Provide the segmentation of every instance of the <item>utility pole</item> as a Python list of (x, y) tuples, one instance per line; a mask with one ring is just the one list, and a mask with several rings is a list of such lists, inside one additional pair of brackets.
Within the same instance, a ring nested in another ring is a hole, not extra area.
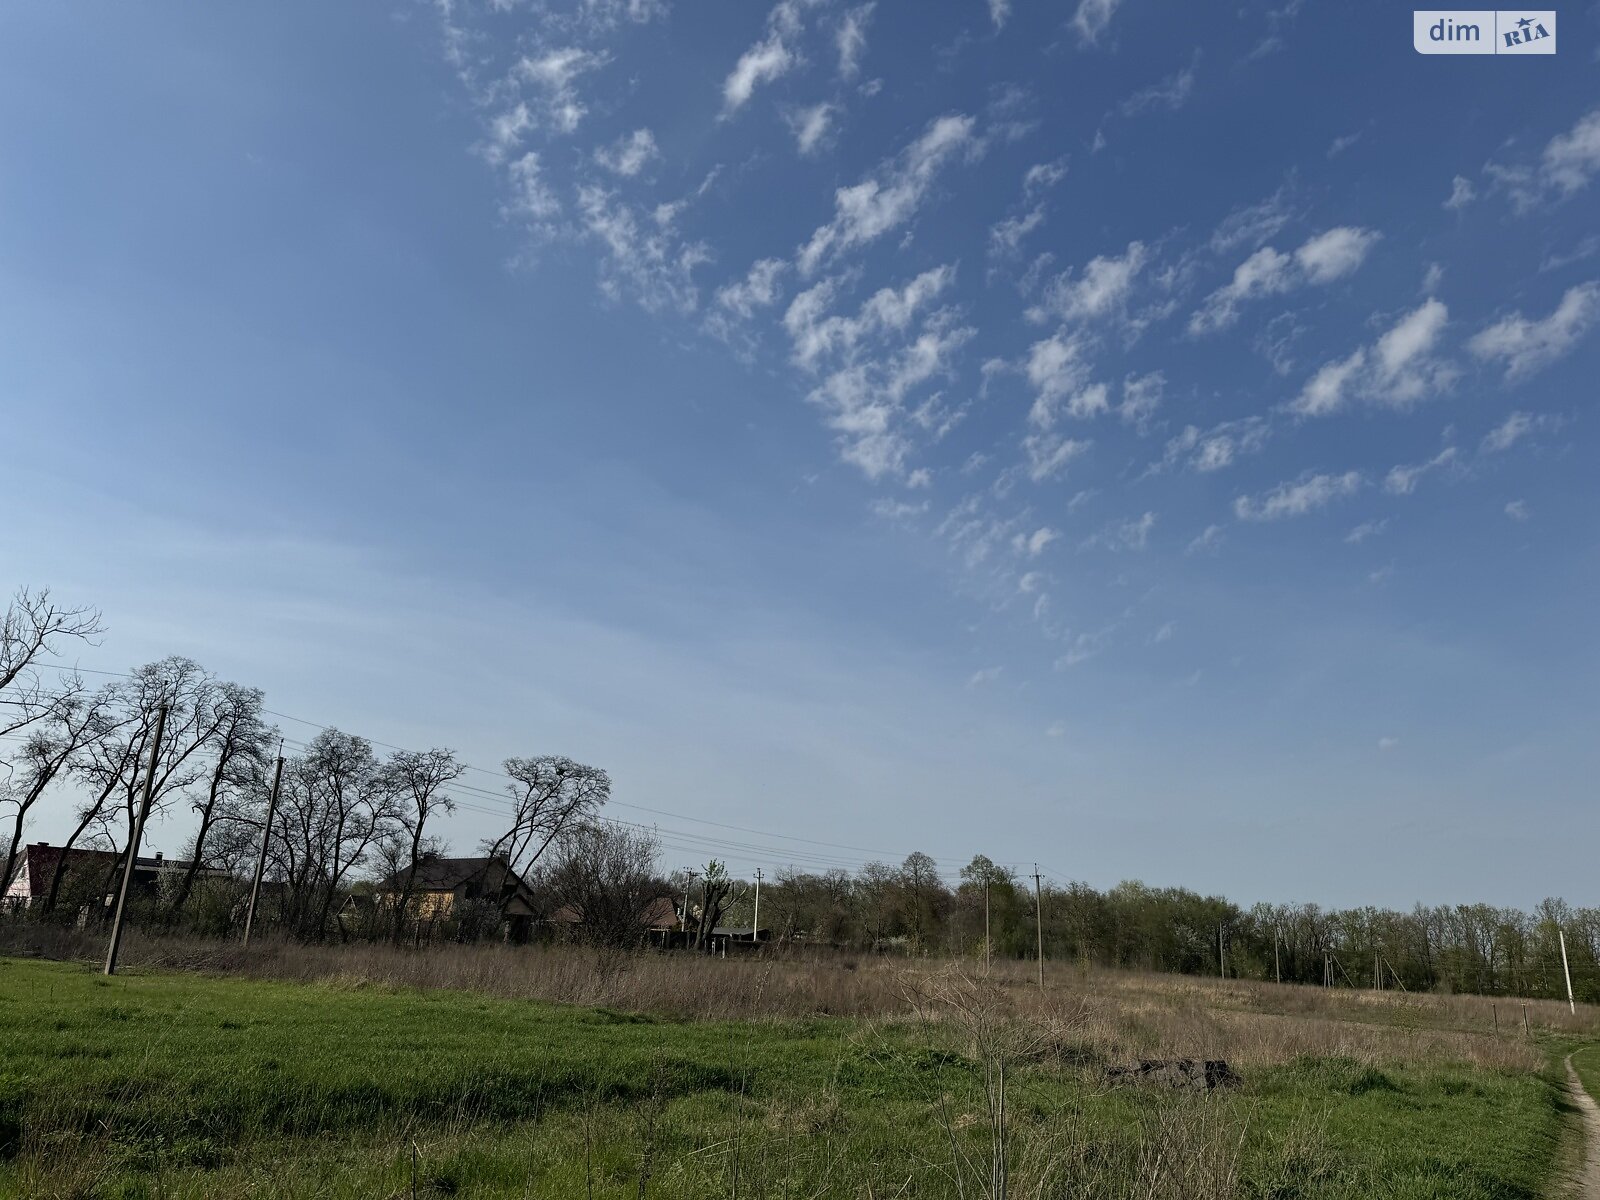
[(110, 976), (114, 974), (126, 915), (126, 905), (134, 874), (139, 847), (151, 807), (160, 746), (170, 705), (163, 703), (158, 710), (140, 808), (130, 831), (126, 862), (103, 974)]
[(1281, 962), (1279, 948), (1279, 929), (1275, 924), (1274, 929), (1274, 953), (1276, 982), (1281, 984), (1282, 980), (1281, 975)]
[(1569, 1011), (1575, 1016), (1575, 1008), (1567, 953), (1564, 936), (1564, 931), (1558, 930), (1558, 934), (1562, 956), (1564, 973), (1569, 1001)]
[(687, 948), (688, 923), (690, 910), (689, 904), (693, 881), (697, 876), (697, 872), (687, 869), (686, 876), (685, 897), (684, 901), (682, 921), (683, 932), (685, 933), (685, 948)]
[(1219, 964), (1219, 977), (1225, 980), (1226, 976), (1224, 950), (1224, 931), (1222, 923), (1219, 923), (1218, 930)]
[(1382, 991), (1381, 963), (1381, 956), (1380, 952), (1375, 952), (1374, 977), (1374, 984), (1375, 990)]
[(1038, 867), (1036, 862), (1034, 875), (1036, 890), (1036, 923), (1038, 984), (1042, 993), (1044, 989), (1043, 954), (1042, 903), (1042, 889)]
[(985, 975), (989, 974), (991, 963), (990, 911), (990, 881), (986, 873), (984, 887), (984, 920), (985, 936), (984, 940), (985, 962)]
[(762, 879), (762, 870), (758, 867), (755, 872), (756, 882), (754, 904), (754, 913), (752, 933), (752, 944), (759, 942), (759, 911), (760, 891)]
[(282, 752), (283, 744), (281, 739), (277, 758), (265, 824), (263, 828), (261, 846), (250, 895), (243, 937), (243, 947), (248, 948), (258, 904), (260, 888), (264, 874), (275, 811), (279, 795), (284, 762)]

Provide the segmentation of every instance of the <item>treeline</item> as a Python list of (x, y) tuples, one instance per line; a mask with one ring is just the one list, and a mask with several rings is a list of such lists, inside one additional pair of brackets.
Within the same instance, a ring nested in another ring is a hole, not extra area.
[[(428, 935), (466, 940), (503, 935), (512, 899), (532, 896), (544, 933), (614, 946), (639, 945), (670, 898), (669, 918), (697, 945), (716, 928), (759, 925), (780, 945), (829, 946), (855, 952), (1032, 958), (1041, 944), (1046, 959), (1159, 971), (1351, 986), (1564, 997), (1563, 934), (1575, 995), (1600, 1003), (1600, 912), (1546, 899), (1533, 913), (1475, 905), (1395, 911), (1259, 904), (1247, 909), (1224, 898), (1130, 882), (1105, 890), (1022, 877), (980, 855), (947, 880), (929, 855), (818, 873), (782, 869), (760, 883), (736, 878), (720, 862), (664, 879), (653, 834), (601, 816), (611, 790), (606, 771), (551, 754), (505, 759), (501, 831), (478, 846), (478, 855), (504, 861), (510, 882), (428, 924)], [(47, 806), (65, 806), (71, 827), (55, 870), (26, 905), (10, 904), (10, 920), (103, 923), (148, 799), (148, 819), (183, 812), (195, 825), (187, 847), (136, 906), (137, 922), (212, 936), (236, 936), (266, 830), (262, 920), (281, 934), (302, 939), (415, 937), (418, 864), (448, 851), (442, 833), (467, 767), (447, 748), (379, 753), (368, 740), (330, 728), (290, 743), (270, 721), (261, 690), (218, 679), (187, 657), (164, 658), (97, 686), (53, 665), (74, 645), (92, 644), (103, 630), (97, 612), (58, 605), (47, 591), (21, 590), (0, 621), (0, 888), (16, 879), (30, 828)]]
[[(783, 872), (761, 893), (761, 921), (777, 938), (806, 936), (857, 949), (979, 957), (984, 952), (986, 908), (989, 954), (1012, 959), (1034, 958), (1041, 931), (1046, 959), (1155, 971), (1333, 985), (1565, 998), (1561, 937), (1563, 933), (1576, 998), (1600, 1003), (1600, 909), (1571, 907), (1559, 899), (1544, 900), (1533, 913), (1485, 905), (1419, 906), (1407, 913), (1370, 907), (1328, 911), (1314, 904), (1241, 906), (1222, 897), (1128, 881), (1103, 891), (1081, 883), (1034, 882), (979, 856), (960, 872), (959, 883), (944, 883), (927, 855), (913, 855), (898, 867), (872, 862), (855, 874), (840, 869), (821, 874)], [(753, 887), (742, 888), (740, 916), (749, 916)]]

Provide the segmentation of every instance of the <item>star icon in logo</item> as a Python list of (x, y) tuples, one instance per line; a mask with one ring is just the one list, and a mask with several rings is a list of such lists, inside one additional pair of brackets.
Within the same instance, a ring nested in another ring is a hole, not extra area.
[(1519, 27), (1525, 29), (1534, 22), (1530, 19), (1526, 17), (1519, 19), (1518, 23)]

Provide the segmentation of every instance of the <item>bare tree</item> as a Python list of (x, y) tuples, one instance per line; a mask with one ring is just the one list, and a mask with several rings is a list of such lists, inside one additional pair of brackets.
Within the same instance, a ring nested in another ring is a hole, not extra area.
[(116, 681), (107, 688), (117, 721), (114, 733), (91, 744), (86, 773), (103, 794), (103, 803), (90, 814), (90, 819), (115, 845), (120, 831), (123, 845), (108, 877), (108, 884), (122, 869), (122, 860), (132, 848), (158, 715), (164, 705), (168, 710), (164, 732), (156, 755), (150, 787), (152, 817), (166, 812), (176, 794), (189, 788), (205, 775), (201, 754), (215, 740), (225, 719), (213, 702), (217, 689), (215, 681), (195, 661), (178, 655), (139, 667), (128, 679)]
[(911, 910), (913, 932), (917, 947), (922, 948), (924, 944), (925, 928), (925, 918), (931, 918), (930, 905), (936, 894), (942, 891), (936, 861), (925, 853), (918, 851), (909, 855), (902, 864), (901, 874)]
[(126, 728), (134, 719), (120, 702), (118, 686), (113, 684), (100, 689), (95, 695), (101, 722), (93, 735), (68, 764), (69, 775), (78, 785), (82, 799), (74, 811), (78, 822), (65, 841), (56, 862), (42, 909), (47, 914), (55, 912), (69, 868), (72, 851), (103, 818), (126, 774), (137, 769), (137, 755), (141, 747), (139, 740), (125, 735)]
[[(509, 758), (502, 765), (513, 782), (506, 787), (513, 803), (512, 823), (505, 833), (483, 845), (489, 856), (503, 858), (515, 875), (525, 878), (555, 838), (594, 816), (610, 797), (610, 778), (604, 770), (584, 765), (564, 757), (545, 756), (529, 758)], [(514, 892), (506, 888), (499, 900), (503, 916)]]
[(210, 711), (201, 714), (200, 725), (209, 730), (209, 750), (206, 773), (201, 781), (204, 789), (191, 804), (199, 819), (187, 865), (171, 900), (171, 912), (180, 913), (190, 896), (215, 825), (221, 820), (238, 819), (237, 799), (258, 792), (262, 786), (267, 761), (276, 732), (263, 721), (264, 695), (260, 690), (224, 682), (209, 690), (200, 703)]
[(102, 694), (91, 695), (80, 694), (59, 697), (47, 722), (30, 733), (11, 775), (0, 789), (0, 811), (11, 808), (12, 828), (0, 863), (0, 893), (9, 882), (25, 843), (24, 826), (29, 813), (49, 787), (67, 772), (69, 765), (95, 740), (104, 735), (107, 727), (107, 698)]
[(577, 936), (594, 945), (621, 947), (636, 946), (643, 938), (648, 908), (668, 891), (654, 872), (659, 846), (652, 833), (617, 825), (589, 821), (570, 830), (553, 845), (547, 864), (540, 870), (535, 884), (555, 907), (568, 909), (575, 919)]
[(325, 936), (334, 903), (346, 878), (398, 824), (393, 786), (365, 739), (328, 728), (317, 735), (301, 756), (286, 765), (271, 845), (278, 875), (287, 885), (287, 918), (303, 936), (318, 938)]
[(408, 851), (403, 867), (397, 863), (394, 875), (403, 879), (394, 914), (393, 940), (397, 943), (401, 940), (415, 885), (416, 875), (426, 842), (425, 828), (429, 818), (438, 812), (448, 815), (455, 810), (454, 800), (443, 789), (463, 774), (465, 767), (450, 750), (436, 748), (420, 752), (396, 751), (383, 768), (395, 797), (397, 827), (394, 842)]
[(66, 608), (53, 601), (49, 589), (19, 589), (0, 618), (0, 735), (16, 733), (28, 725), (55, 712), (63, 696), (81, 693), (83, 685), (73, 676), (57, 684), (42, 679), (39, 672), (48, 665), (45, 660), (59, 656), (62, 643), (76, 641), (93, 644), (93, 639), (104, 631), (98, 611), (87, 608)]

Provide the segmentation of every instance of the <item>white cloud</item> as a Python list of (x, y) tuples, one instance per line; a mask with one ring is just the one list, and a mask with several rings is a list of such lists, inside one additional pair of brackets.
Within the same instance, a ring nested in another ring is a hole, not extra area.
[(1373, 376), (1370, 386), (1379, 401), (1401, 408), (1434, 390), (1438, 383), (1440, 373), (1430, 365), (1432, 351), (1448, 319), (1448, 309), (1436, 298), (1429, 298), (1420, 307), (1404, 316), (1378, 340), (1372, 359)]
[(1290, 407), (1298, 415), (1311, 417), (1328, 415), (1342, 408), (1354, 380), (1365, 365), (1367, 352), (1363, 349), (1358, 349), (1345, 359), (1326, 364), (1316, 372)]
[(835, 215), (830, 222), (818, 228), (797, 254), (802, 273), (811, 274), (826, 258), (855, 246), (867, 244), (909, 220), (918, 208), (941, 167), (957, 154), (975, 150), (974, 118), (962, 115), (948, 115), (935, 119), (918, 139), (893, 161), (882, 166), (875, 175), (852, 186), (838, 189), (835, 194)]
[(1506, 377), (1513, 380), (1526, 377), (1562, 357), (1600, 320), (1600, 283), (1589, 282), (1569, 288), (1553, 313), (1541, 320), (1530, 320), (1518, 312), (1479, 332), (1467, 343), (1471, 352), (1482, 360), (1497, 359), (1506, 362)]
[(988, 0), (988, 9), (991, 22), (996, 30), (1002, 29), (1008, 20), (1011, 10), (1011, 0)]
[(1382, 237), (1377, 232), (1350, 226), (1344, 226), (1331, 229), (1308, 240), (1295, 251), (1295, 259), (1311, 284), (1325, 284), (1347, 276), (1360, 267), (1371, 248)]
[(1387, 518), (1382, 518), (1361, 523), (1350, 530), (1344, 539), (1347, 544), (1360, 544), (1371, 538), (1379, 535), (1385, 531), (1389, 523)]
[(1314, 374), (1288, 409), (1301, 417), (1319, 417), (1338, 412), (1354, 397), (1400, 410), (1450, 386), (1457, 375), (1453, 367), (1434, 356), (1434, 350), (1447, 323), (1448, 309), (1441, 301), (1430, 297), (1419, 307), (1401, 316), (1370, 348), (1358, 348), (1347, 357), (1324, 365)]
[(1259, 246), (1276, 235), (1294, 215), (1287, 201), (1285, 189), (1281, 188), (1271, 196), (1255, 205), (1235, 209), (1220, 223), (1210, 239), (1210, 249), (1217, 254), (1228, 253), (1244, 245)]
[(1142, 550), (1146, 547), (1150, 533), (1157, 521), (1157, 514), (1148, 511), (1136, 518), (1130, 518), (1117, 523), (1113, 528), (1114, 536), (1124, 545), (1130, 548)]
[(1431, 459), (1421, 463), (1412, 465), (1398, 465), (1392, 468), (1385, 477), (1384, 488), (1390, 495), (1408, 495), (1414, 491), (1420, 479), (1429, 472), (1440, 469), (1454, 462), (1457, 456), (1456, 448), (1452, 446), (1442, 450)]
[[(841, 457), (872, 478), (905, 474), (908, 459), (919, 440), (939, 440), (961, 416), (941, 403), (937, 393), (912, 408), (906, 404), (911, 395), (931, 380), (952, 373), (955, 354), (976, 332), (958, 322), (950, 309), (928, 310), (932, 302), (953, 281), (954, 269), (948, 265), (924, 272), (901, 289), (883, 287), (865, 302), (853, 317), (830, 313), (839, 284), (830, 278), (796, 295), (782, 321), (791, 338), (793, 362), (811, 372), (832, 360), (832, 369), (807, 397), (824, 411), (827, 426), (838, 433)], [(923, 314), (919, 328), (912, 329), (918, 315)]]
[(786, 120), (795, 137), (798, 151), (803, 155), (812, 155), (824, 146), (832, 129), (836, 107), (826, 101), (813, 106), (792, 110), (786, 114)]
[(1391, 736), (1379, 737), (1377, 744), (1380, 750), (1385, 751), (1392, 749), (1399, 745), (1399, 739)]
[(1166, 382), (1164, 372), (1154, 371), (1141, 376), (1128, 375), (1123, 384), (1123, 399), (1118, 408), (1118, 414), (1124, 423), (1132, 425), (1142, 434), (1147, 433), (1152, 419), (1162, 404)]
[(999, 257), (1015, 254), (1023, 240), (1043, 223), (1045, 218), (1044, 208), (1040, 204), (1025, 214), (1008, 217), (990, 228), (989, 251), (992, 256)]
[(1039, 163), (1030, 167), (1024, 176), (1023, 184), (1025, 194), (1031, 196), (1053, 187), (1063, 179), (1067, 172), (1067, 163), (1065, 157), (1051, 161)]
[(1185, 553), (1190, 555), (1208, 552), (1214, 553), (1225, 540), (1225, 532), (1222, 526), (1213, 524), (1208, 526), (1188, 544)]
[(724, 111), (731, 114), (748, 102), (758, 87), (781, 77), (795, 65), (795, 56), (787, 47), (779, 34), (771, 33), (768, 37), (746, 49), (723, 84)]
[(757, 309), (769, 307), (780, 298), (780, 282), (789, 267), (784, 260), (770, 258), (759, 260), (752, 265), (744, 279), (717, 289), (716, 298), (719, 306), (748, 320)]
[(1112, 19), (1122, 0), (1080, 0), (1072, 22), (1083, 41), (1090, 44), (1095, 44)]
[(629, 294), (648, 312), (672, 308), (685, 314), (698, 307), (698, 289), (692, 273), (711, 258), (704, 243), (685, 241), (673, 227), (674, 205), (659, 206), (652, 214), (645, 214), (623, 202), (602, 187), (585, 186), (579, 189), (578, 206), (584, 230), (602, 244), (601, 291), (614, 300)]
[(1475, 187), (1470, 180), (1457, 174), (1452, 181), (1452, 190), (1450, 195), (1444, 202), (1444, 207), (1453, 210), (1460, 210), (1475, 200), (1477, 195)]
[(1151, 644), (1161, 644), (1171, 640), (1175, 632), (1175, 622), (1167, 621), (1152, 634), (1150, 640)]
[(1056, 278), (1047, 289), (1045, 305), (1066, 321), (1084, 321), (1102, 318), (1123, 311), (1136, 279), (1148, 261), (1149, 253), (1142, 242), (1132, 241), (1121, 256), (1096, 256), (1076, 276), (1069, 270)]
[(1519, 411), (1513, 411), (1502, 424), (1485, 436), (1480, 446), (1484, 453), (1495, 453), (1507, 450), (1531, 430), (1533, 423), (1530, 414)]
[(1173, 467), (1182, 462), (1192, 469), (1206, 474), (1230, 466), (1239, 454), (1255, 454), (1265, 446), (1270, 430), (1268, 422), (1258, 415), (1217, 424), (1207, 431), (1191, 424), (1166, 443), (1162, 460), (1151, 467), (1146, 474), (1154, 474)]
[(1564, 424), (1562, 418), (1552, 414), (1533, 415), (1522, 411), (1514, 411), (1508, 415), (1504, 421), (1483, 438), (1479, 448), (1480, 455), (1506, 452), (1525, 437), (1536, 431), (1558, 429)]
[(527, 104), (521, 101), (490, 119), (488, 140), (478, 148), (490, 165), (500, 165), (518, 148), (524, 135), (533, 129), (535, 124), (531, 110)]
[(641, 128), (619, 139), (608, 147), (596, 149), (594, 156), (597, 163), (616, 174), (625, 177), (635, 177), (653, 160), (660, 156), (654, 136), (648, 128)]
[(923, 272), (900, 289), (882, 287), (867, 300), (854, 318), (828, 314), (838, 286), (834, 280), (825, 280), (794, 297), (782, 321), (792, 340), (794, 362), (812, 370), (823, 356), (837, 354), (850, 355), (864, 338), (871, 334), (905, 330), (917, 314), (940, 296), (955, 280), (954, 267), (946, 265)]
[(994, 666), (976, 670), (969, 678), (968, 687), (976, 687), (994, 682), (999, 679), (1003, 672), (1003, 666)]
[(1131, 95), (1119, 105), (1118, 111), (1124, 116), (1132, 116), (1154, 108), (1164, 108), (1175, 111), (1183, 106), (1193, 93), (1195, 83), (1199, 54), (1197, 50), (1194, 57), (1188, 66), (1155, 84)]
[(597, 69), (610, 62), (607, 55), (574, 47), (548, 50), (536, 56), (523, 56), (518, 62), (512, 73), (514, 80), (534, 86), (542, 95), (540, 103), (544, 125), (557, 133), (568, 134), (574, 131), (587, 111), (577, 94), (574, 82), (580, 75)]
[(1526, 501), (1518, 499), (1509, 501), (1503, 508), (1506, 515), (1516, 521), (1526, 521), (1531, 515)]
[(1269, 246), (1259, 249), (1236, 267), (1230, 282), (1212, 293), (1192, 315), (1188, 326), (1190, 333), (1200, 335), (1226, 329), (1237, 321), (1241, 303), (1255, 298), (1285, 292), (1295, 286), (1296, 276), (1292, 258)]
[(1059, 531), (1046, 527), (1040, 527), (1030, 534), (1020, 533), (1013, 538), (1012, 547), (1020, 554), (1030, 557), (1038, 557), (1051, 543), (1059, 538)]
[(1352, 134), (1338, 136), (1334, 138), (1326, 152), (1326, 157), (1330, 159), (1335, 158), (1360, 141), (1363, 135), (1360, 131)]
[(1289, 256), (1269, 246), (1257, 250), (1236, 268), (1231, 281), (1211, 294), (1193, 314), (1188, 326), (1191, 334), (1201, 335), (1226, 329), (1237, 321), (1241, 304), (1256, 298), (1283, 293), (1304, 285), (1327, 285), (1356, 271), (1380, 236), (1377, 232), (1343, 225), (1309, 238)]
[(1341, 475), (1317, 474), (1303, 476), (1297, 481), (1284, 483), (1258, 497), (1238, 496), (1234, 503), (1234, 513), (1240, 520), (1268, 521), (1304, 515), (1323, 508), (1335, 500), (1354, 494), (1365, 482), (1360, 472), (1350, 471)]
[(1046, 432), (1033, 432), (1026, 436), (1023, 443), (1027, 461), (1027, 471), (1030, 479), (1036, 483), (1060, 477), (1069, 463), (1085, 454), (1093, 444), (1089, 440), (1068, 438), (1058, 434)]
[(1514, 208), (1520, 213), (1525, 213), (1552, 200), (1565, 199), (1586, 187), (1600, 170), (1600, 109), (1595, 109), (1579, 118), (1571, 130), (1557, 135), (1546, 145), (1537, 163), (1511, 165), (1489, 164), (1487, 172), (1510, 195)]
[(866, 48), (866, 28), (876, 5), (869, 3), (853, 9), (846, 13), (836, 33), (836, 43), (839, 75), (846, 80), (853, 79), (859, 74), (861, 58)]
[(1048, 428), (1055, 423), (1062, 400), (1081, 388), (1087, 382), (1088, 366), (1085, 361), (1086, 341), (1082, 335), (1061, 330), (1051, 337), (1037, 342), (1030, 348), (1025, 369), (1027, 379), (1036, 391), (1036, 398), (1029, 415), (1030, 424), (1038, 428)]
[(1542, 155), (1541, 169), (1548, 182), (1565, 196), (1585, 187), (1600, 169), (1600, 108), (1583, 116), (1569, 132), (1558, 135), (1548, 143)]
[(903, 522), (920, 515), (926, 514), (930, 506), (928, 502), (914, 503), (888, 498), (881, 498), (872, 502), (871, 511), (878, 517), (893, 522)]
[(544, 180), (539, 156), (536, 152), (528, 151), (508, 165), (507, 172), (511, 190), (509, 199), (503, 209), (505, 214), (538, 224), (548, 221), (559, 214), (561, 206), (553, 191)]

